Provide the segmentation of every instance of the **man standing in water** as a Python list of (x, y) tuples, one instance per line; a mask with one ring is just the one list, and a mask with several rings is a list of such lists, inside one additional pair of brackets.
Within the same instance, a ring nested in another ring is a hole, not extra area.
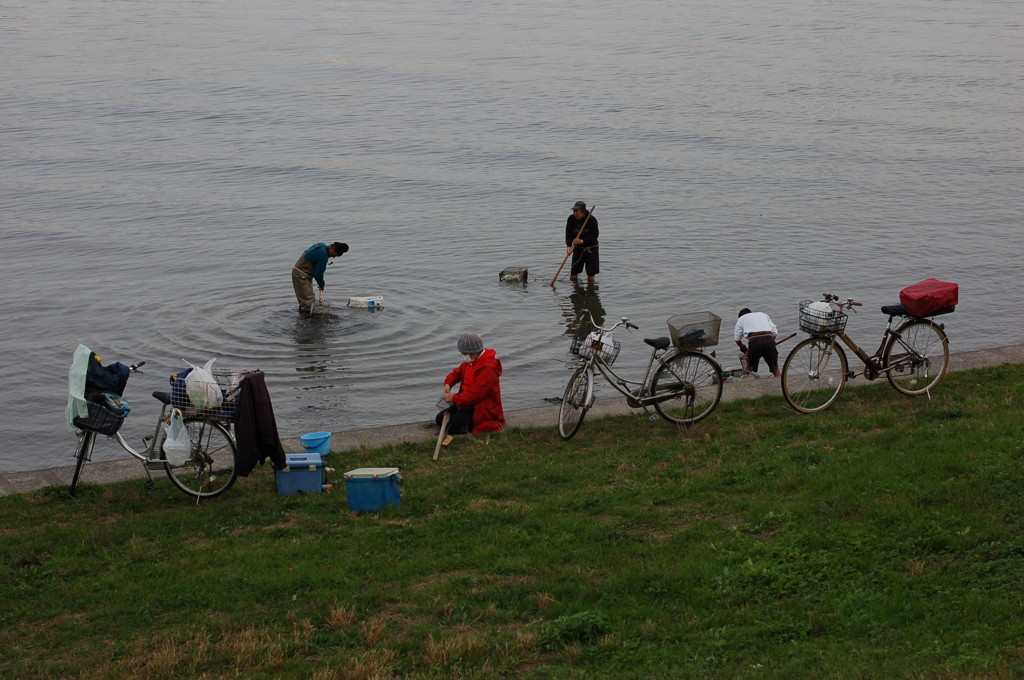
[[(568, 253), (573, 254), (570, 272), (570, 280), (575, 281), (581, 271), (585, 268), (588, 282), (594, 282), (599, 270), (598, 235), (598, 220), (591, 215), (588, 220), (588, 213), (585, 201), (578, 201), (574, 204), (572, 213), (567, 220), (565, 234), (565, 241)], [(586, 225), (581, 231), (585, 221)]]
[(349, 250), (348, 244), (335, 242), (329, 246), (324, 243), (318, 243), (305, 250), (294, 266), (292, 272), (292, 281), (295, 294), (299, 304), (299, 312), (305, 314), (311, 314), (313, 305), (316, 299), (312, 285), (314, 278), (322, 294), (325, 288), (324, 275), (329, 258), (339, 257)]

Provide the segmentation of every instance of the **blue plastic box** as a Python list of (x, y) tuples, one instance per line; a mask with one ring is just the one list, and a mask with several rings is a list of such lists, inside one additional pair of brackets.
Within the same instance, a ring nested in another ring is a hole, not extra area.
[(355, 511), (370, 512), (378, 511), (389, 504), (400, 507), (402, 496), (402, 482), (398, 468), (360, 468), (345, 473), (344, 477), (348, 502), (350, 509)]
[(321, 493), (323, 481), (323, 462), (320, 454), (306, 453), (299, 454), (286, 454), (286, 465), (284, 469), (276, 470), (277, 490), (278, 495), (288, 495), (301, 492), (310, 493)]

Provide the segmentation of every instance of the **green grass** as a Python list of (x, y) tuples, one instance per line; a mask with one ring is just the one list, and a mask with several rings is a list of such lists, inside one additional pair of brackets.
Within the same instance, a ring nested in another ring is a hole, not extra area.
[(401, 466), (407, 494), (402, 507), (364, 515), (348, 512), (344, 492), (278, 498), (269, 469), (259, 469), (220, 499), (196, 507), (164, 479), (150, 492), (138, 480), (107, 487), (85, 485), (73, 500), (60, 487), (0, 500), (0, 677), (9, 678), (450, 678), (1018, 678), (1024, 676), (1024, 418), (1024, 366), (1009, 365), (949, 375), (930, 400), (905, 398), (883, 383), (846, 391), (828, 413), (797, 416), (776, 396), (726, 404), (689, 432), (641, 416), (588, 420), (575, 440), (563, 444), (551, 428), (458, 439), (435, 464), (430, 443), (334, 453), (327, 460), (338, 472), (362, 466)]

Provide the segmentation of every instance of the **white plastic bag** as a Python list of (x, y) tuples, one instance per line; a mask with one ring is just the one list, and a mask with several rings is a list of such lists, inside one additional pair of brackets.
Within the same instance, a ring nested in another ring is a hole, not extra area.
[(806, 307), (812, 314), (810, 315), (809, 324), (813, 330), (825, 332), (833, 330), (835, 319), (833, 315), (834, 308), (828, 301), (816, 301)]
[(613, 346), (612, 333), (606, 333), (603, 334), (597, 331), (593, 331), (587, 336), (581, 348), (580, 357), (588, 358), (596, 351), (606, 356), (612, 350)]
[(186, 361), (192, 369), (186, 378), (186, 392), (193, 407), (202, 410), (210, 410), (219, 407), (223, 398), (221, 391), (210, 369), (216, 358), (209, 360), (202, 369)]
[(177, 409), (173, 409), (170, 424), (165, 427), (165, 438), (163, 444), (163, 449), (167, 462), (172, 466), (182, 466), (188, 461), (191, 454), (191, 443), (188, 431), (184, 424), (181, 412)]

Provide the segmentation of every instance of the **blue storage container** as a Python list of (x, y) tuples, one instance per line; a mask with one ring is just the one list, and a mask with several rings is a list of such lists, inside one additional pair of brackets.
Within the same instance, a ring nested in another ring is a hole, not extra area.
[(330, 444), (331, 432), (317, 432), (303, 435), (300, 438), (301, 443), (307, 452), (323, 455), (327, 455), (330, 451)]
[(344, 477), (348, 502), (350, 509), (355, 511), (372, 512), (377, 511), (389, 504), (400, 507), (402, 498), (401, 479), (398, 468), (360, 468), (345, 473)]
[(286, 465), (284, 469), (276, 470), (277, 490), (278, 495), (287, 495), (301, 492), (312, 493), (321, 493), (323, 481), (323, 462), (320, 454), (310, 453), (286, 454)]

